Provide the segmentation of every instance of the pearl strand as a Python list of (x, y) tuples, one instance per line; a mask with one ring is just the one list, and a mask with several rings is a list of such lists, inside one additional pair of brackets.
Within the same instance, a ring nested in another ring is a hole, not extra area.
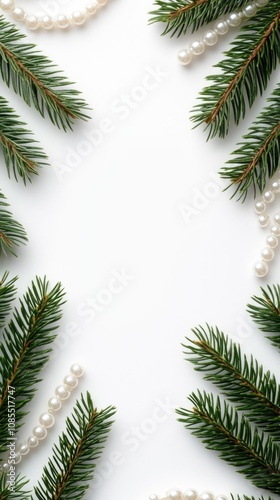
[[(39, 445), (39, 442), (43, 440), (47, 437), (48, 429), (54, 425), (55, 421), (54, 413), (60, 410), (63, 401), (69, 398), (72, 391), (78, 384), (78, 379), (83, 376), (84, 372), (83, 368), (77, 364), (73, 364), (70, 368), (70, 374), (64, 376), (63, 385), (58, 386), (55, 390), (55, 396), (49, 399), (47, 412), (41, 414), (39, 418), (39, 424), (33, 430), (32, 435), (28, 437), (26, 441), (18, 445), (15, 454), (14, 461), (15, 465), (21, 462), (23, 456), (27, 455), (31, 450)], [(1, 465), (2, 472), (7, 473), (10, 471), (10, 464), (4, 461)]]
[(227, 497), (223, 495), (214, 496), (211, 492), (205, 491), (199, 494), (196, 490), (189, 489), (184, 492), (177, 488), (168, 491), (164, 497), (161, 497), (155, 494), (149, 495), (149, 500), (227, 500)]
[(23, 8), (17, 7), (15, 4), (15, 0), (0, 0), (0, 7), (3, 11), (11, 14), (16, 21), (24, 23), (27, 28), (31, 30), (43, 29), (47, 30), (51, 30), (55, 28), (65, 29), (72, 26), (80, 26), (85, 23), (85, 21), (92, 17), (97, 11), (107, 3), (107, 0), (93, 0), (86, 4), (83, 9), (75, 10), (69, 15), (61, 13), (56, 17), (52, 17), (48, 15), (44, 15), (40, 17), (35, 15), (26, 13)]
[(265, 6), (270, 0), (254, 0), (245, 5), (238, 11), (232, 12), (224, 19), (220, 19), (215, 22), (213, 29), (207, 30), (203, 35), (201, 39), (193, 41), (188, 48), (183, 49), (179, 51), (178, 56), (179, 62), (183, 65), (189, 65), (193, 57), (202, 54), (207, 46), (213, 46), (218, 42), (219, 36), (225, 35), (228, 31), (230, 27), (236, 27), (240, 25), (243, 19), (247, 20), (248, 19), (256, 14), (257, 10)]
[[(274, 250), (278, 245), (278, 239), (280, 236), (280, 212), (277, 212), (272, 219), (272, 222), (270, 228), (270, 232), (266, 239), (266, 244), (261, 253), (261, 260), (258, 260), (254, 265), (255, 273), (257, 277), (263, 277), (267, 275), (268, 271), (268, 263), (274, 259)], [(277, 172), (277, 178), (272, 183), (269, 189), (265, 191), (260, 200), (256, 202), (254, 208), (258, 218), (259, 225), (262, 229), (270, 225), (270, 217), (266, 214), (267, 205), (273, 203), (277, 194), (280, 193), (280, 172)]]

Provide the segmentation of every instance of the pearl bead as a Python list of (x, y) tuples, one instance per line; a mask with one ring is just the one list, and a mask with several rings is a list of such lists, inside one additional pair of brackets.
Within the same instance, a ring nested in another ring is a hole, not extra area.
[(16, 464), (20, 463), (21, 459), (22, 458), (20, 453), (18, 452), (16, 452), (14, 456), (14, 460), (15, 464)]
[(149, 500), (159, 500), (159, 497), (155, 494), (153, 494), (149, 496)]
[(255, 5), (260, 8), (261, 7), (262, 7), (268, 4), (269, 0), (255, 0)]
[(61, 385), (63, 386), (58, 386), (55, 391), (56, 395), (59, 399), (64, 400), (68, 399), (70, 395), (70, 393), (68, 389), (65, 385)]
[(198, 495), (197, 491), (190, 489), (188, 490), (184, 493), (184, 499), (187, 500), (196, 500)]
[(0, 8), (5, 11), (7, 12), (11, 12), (13, 11), (15, 7), (14, 0), (1, 0), (0, 3)]
[(274, 222), (279, 225), (280, 225), (280, 213), (277, 213), (273, 218)]
[(254, 267), (255, 271), (257, 277), (265, 277), (268, 272), (268, 265), (263, 261), (259, 261), (257, 262), (256, 262)]
[(30, 448), (28, 444), (27, 443), (23, 443), (19, 445), (18, 450), (21, 455), (27, 455), (30, 450)]
[(73, 364), (70, 368), (70, 370), (71, 374), (78, 378), (82, 376), (83, 376), (84, 372), (83, 368), (78, 364)]
[(200, 495), (199, 493), (198, 500), (214, 500), (214, 495), (212, 493), (208, 492), (202, 492)]
[(255, 203), (255, 211), (257, 214), (261, 214), (265, 212), (266, 208), (266, 204), (262, 201)]
[(265, 227), (269, 224), (269, 220), (268, 216), (264, 215), (260, 215), (258, 220), (259, 222), (260, 227)]
[(270, 190), (266, 191), (263, 195), (263, 199), (266, 203), (270, 203), (274, 201), (275, 197), (274, 193)]
[(104, 6), (107, 2), (107, 0), (98, 0), (98, 4), (101, 4), (99, 5)]
[(54, 26), (54, 21), (50, 16), (46, 15), (44, 15), (41, 20), (40, 23), (43, 28), (47, 30), (49, 30), (53, 28)]
[(85, 22), (86, 18), (86, 16), (84, 12), (78, 11), (74, 11), (72, 14), (71, 19), (72, 23), (79, 26), (80, 25), (81, 25)]
[(249, 18), (253, 16), (257, 13), (257, 7), (255, 3), (251, 2), (250, 2), (242, 8), (242, 12), (245, 17), (248, 18)]
[(39, 28), (40, 22), (36, 15), (27, 15), (25, 19), (25, 23), (28, 29), (33, 30), (35, 30)]
[(3, 473), (7, 473), (10, 472), (11, 465), (7, 462), (2, 462), (1, 467), (1, 469)]
[(39, 440), (43, 440), (47, 435), (47, 431), (45, 427), (39, 426), (38, 426), (33, 429), (33, 436)]
[(261, 255), (264, 261), (269, 261), (273, 260), (274, 256), (274, 251), (269, 247), (265, 247), (262, 251)]
[(78, 384), (78, 380), (73, 374), (65, 376), (63, 381), (66, 386), (71, 389), (75, 388)]
[(224, 495), (217, 495), (219, 496), (215, 496), (215, 500), (228, 500), (226, 496)]
[(53, 411), (59, 411), (62, 405), (61, 401), (58, 397), (54, 397), (50, 399), (49, 398), (48, 405), (49, 409)]
[(273, 248), (273, 249), (277, 247), (278, 245), (278, 239), (277, 237), (273, 235), (269, 235), (267, 238), (266, 242), (268, 247)]
[(69, 19), (66, 15), (62, 14), (61, 14), (57, 16), (56, 23), (58, 27), (62, 29), (66, 29), (69, 25), (70, 23)]
[(182, 493), (179, 489), (176, 489), (168, 491), (166, 495), (168, 500), (181, 500), (182, 498)]
[(218, 36), (216, 32), (213, 30), (208, 30), (210, 31), (206, 31), (203, 36), (203, 43), (208, 46), (212, 46), (216, 44), (218, 40)]
[(192, 58), (192, 54), (189, 49), (184, 49), (180, 51), (179, 50), (178, 56), (179, 62), (183, 65), (187, 65), (191, 62)]
[(201, 41), (197, 40), (193, 42), (192, 42), (190, 46), (190, 50), (192, 54), (197, 55), (199, 55), (203, 53), (205, 49), (204, 43)]
[(271, 190), (275, 193), (279, 193), (280, 191), (280, 183), (279, 181), (275, 181), (272, 183)]
[(232, 12), (227, 18), (227, 24), (232, 27), (234, 27), (239, 26), (241, 22), (241, 18), (238, 12)]
[(276, 225), (275, 225), (271, 227), (271, 232), (274, 236), (279, 237), (280, 235), (280, 226)]
[(44, 413), (39, 417), (39, 421), (42, 426), (46, 428), (49, 428), (53, 426), (55, 422), (55, 418), (51, 413), (47, 412), (45, 413)]
[(22, 8), (16, 7), (15, 7), (12, 13), (13, 18), (17, 21), (23, 21), (25, 17), (25, 12)]
[(214, 26), (214, 30), (217, 34), (218, 35), (224, 35), (228, 32), (229, 28), (229, 27), (226, 21), (222, 20), (218, 21), (217, 21)]
[(97, 12), (98, 4), (97, 2), (91, 2), (93, 3), (88, 3), (85, 8), (86, 11), (88, 15), (93, 15)]
[(32, 436), (31, 436), (27, 439), (27, 443), (30, 448), (34, 448), (38, 446), (39, 442), (37, 438), (38, 437)]

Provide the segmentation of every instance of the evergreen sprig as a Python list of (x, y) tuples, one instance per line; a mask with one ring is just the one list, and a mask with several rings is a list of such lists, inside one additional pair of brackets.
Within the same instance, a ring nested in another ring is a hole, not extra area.
[(39, 500), (51, 500), (75, 498), (76, 500), (82, 499), (89, 486), (88, 482), (92, 479), (96, 461), (100, 456), (109, 431), (112, 424), (111, 418), (115, 412), (115, 408), (111, 406), (99, 412), (94, 408), (92, 398), (88, 392), (84, 398), (83, 394), (80, 401), (77, 401), (71, 418), (67, 418), (66, 423), (66, 432), (63, 432), (59, 439), (59, 444), (54, 446), (53, 451), (53, 457), (48, 461), (48, 466), (44, 468), (42, 477), (37, 486), (34, 487), (35, 498)]
[(265, 332), (277, 334), (278, 335), (268, 336), (268, 337), (274, 345), (280, 348), (280, 285), (275, 285), (273, 286), (269, 286), (265, 289), (261, 287), (262, 296), (253, 296), (254, 303), (248, 305), (248, 311), (251, 316), (262, 331)]
[(20, 475), (17, 475), (13, 487), (13, 491), (9, 486), (6, 475), (0, 473), (0, 500), (10, 500), (11, 498), (21, 500), (30, 500), (30, 491), (25, 491), (25, 486), (29, 483), (26, 479)]
[(22, 225), (14, 219), (11, 213), (5, 208), (10, 206), (6, 201), (6, 199), (0, 190), (0, 253), (5, 254), (10, 253), (16, 256), (15, 248), (21, 244), (27, 242), (27, 236), (25, 231)]
[(4, 326), (7, 315), (10, 313), (13, 301), (14, 301), (16, 293), (16, 289), (15, 284), (17, 277), (12, 278), (11, 280), (7, 281), (9, 273), (5, 272), (2, 277), (0, 281), (0, 329)]

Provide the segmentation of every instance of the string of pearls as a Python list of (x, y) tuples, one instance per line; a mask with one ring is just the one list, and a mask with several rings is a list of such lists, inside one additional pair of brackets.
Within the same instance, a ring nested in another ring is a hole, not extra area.
[[(55, 390), (55, 396), (49, 399), (47, 412), (41, 414), (39, 418), (39, 424), (34, 428), (31, 436), (24, 442), (18, 445), (14, 457), (14, 463), (17, 464), (21, 461), (23, 456), (27, 455), (31, 450), (39, 445), (39, 442), (43, 440), (47, 437), (48, 429), (54, 426), (55, 420), (54, 413), (60, 410), (63, 401), (69, 398), (72, 391), (78, 384), (78, 379), (83, 376), (84, 370), (79, 364), (73, 364), (70, 369), (70, 373), (64, 377), (63, 385), (58, 386)], [(4, 461), (1, 465), (2, 472), (7, 473), (10, 471), (10, 464)]]
[(254, 0), (243, 6), (243, 8), (236, 12), (232, 12), (226, 17), (215, 22), (213, 29), (207, 30), (199, 40), (196, 40), (191, 43), (188, 48), (183, 49), (179, 51), (178, 56), (179, 62), (183, 65), (188, 65), (192, 60), (193, 56), (197, 56), (203, 53), (206, 47), (215, 45), (218, 41), (219, 37), (225, 35), (228, 31), (230, 27), (236, 27), (241, 24), (242, 20), (246, 20), (253, 16), (257, 13), (257, 10), (265, 6), (270, 0)]
[(274, 259), (274, 250), (278, 245), (278, 239), (280, 236), (280, 212), (278, 212), (271, 218), (267, 213), (267, 205), (272, 204), (277, 196), (280, 192), (280, 171), (278, 171), (270, 187), (263, 194), (260, 200), (256, 202), (254, 208), (258, 217), (259, 227), (264, 228), (270, 226), (270, 232), (266, 239), (266, 245), (261, 252), (261, 259), (256, 262), (254, 266), (255, 272), (258, 277), (263, 277), (267, 275), (268, 271), (268, 263)]
[(31, 30), (43, 29), (48, 30), (55, 28), (65, 29), (71, 26), (80, 26), (83, 24), (97, 12), (99, 8), (103, 7), (107, 2), (107, 0), (93, 0), (86, 4), (84, 8), (78, 10), (74, 10), (71, 14), (67, 15), (61, 12), (57, 17), (52, 17), (48, 15), (44, 15), (41, 17), (31, 14), (25, 12), (23, 8), (17, 7), (15, 4), (15, 0), (0, 0), (0, 7), (3, 11), (11, 14), (16, 21), (24, 23), (27, 28)]
[(205, 491), (199, 494), (196, 490), (189, 489), (183, 492), (179, 489), (173, 489), (168, 491), (164, 497), (161, 497), (155, 494), (149, 495), (149, 500), (227, 500), (227, 497), (223, 495), (216, 496), (210, 492)]

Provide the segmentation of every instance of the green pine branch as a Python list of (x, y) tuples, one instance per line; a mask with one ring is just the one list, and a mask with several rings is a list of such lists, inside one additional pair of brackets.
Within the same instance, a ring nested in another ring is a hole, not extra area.
[(58, 327), (58, 322), (61, 317), (61, 309), (64, 299), (64, 293), (60, 283), (56, 284), (51, 291), (46, 280), (37, 278), (31, 285), (24, 296), (20, 301), (20, 307), (15, 309), (13, 316), (4, 330), (3, 339), (0, 345), (0, 364), (1, 368), (0, 379), (0, 452), (5, 449), (6, 441), (9, 436), (8, 431), (7, 420), (9, 401), (9, 388), (13, 387), (16, 392), (15, 397), (16, 425), (18, 430), (25, 415), (24, 408), (33, 397), (36, 391), (35, 386), (40, 381), (39, 374), (49, 358), (51, 351), (49, 346), (56, 336), (54, 332)]
[(84, 113), (88, 108), (84, 100), (80, 97), (80, 93), (76, 90), (68, 87), (73, 84), (59, 71), (52, 61), (40, 52), (38, 50), (34, 44), (24, 43), (25, 35), (19, 32), (14, 25), (6, 21), (4, 17), (0, 15), (0, 73), (5, 83), (21, 96), (29, 106), (33, 104), (37, 111), (43, 116), (48, 115), (52, 123), (64, 129), (71, 128), (76, 119), (86, 120), (89, 117)]
[(265, 289), (261, 287), (262, 296), (252, 296), (254, 303), (248, 305), (248, 312), (262, 331), (275, 334), (267, 336), (267, 337), (274, 345), (280, 349), (280, 285), (276, 285), (272, 286), (269, 286)]
[(4, 326), (6, 319), (11, 310), (12, 304), (15, 298), (16, 293), (16, 289), (15, 284), (17, 277), (12, 278), (11, 280), (7, 281), (9, 273), (5, 272), (2, 277), (0, 281), (0, 329)]
[(233, 159), (230, 159), (225, 167), (221, 169), (221, 177), (231, 181), (230, 186), (233, 186), (235, 190), (233, 196), (238, 193), (240, 199), (245, 199), (251, 185), (255, 193), (264, 191), (267, 181), (267, 177), (271, 178), (277, 170), (280, 160), (280, 83), (268, 100), (269, 105), (262, 112), (249, 129), (242, 142), (237, 145), (241, 146), (232, 153)]
[(151, 16), (150, 23), (160, 22), (167, 24), (162, 35), (169, 34), (172, 36), (177, 35), (178, 38), (181, 35), (185, 35), (188, 29), (191, 28), (194, 32), (202, 26), (211, 22), (223, 15), (240, 8), (247, 3), (247, 0), (231, 0), (227, 1), (221, 0), (156, 0), (155, 3), (156, 9), (150, 12)]
[(53, 500), (74, 498), (78, 500), (82, 499), (89, 486), (88, 482), (92, 479), (97, 459), (100, 457), (112, 423), (111, 417), (115, 414), (115, 407), (109, 407), (99, 412), (94, 408), (91, 396), (88, 392), (85, 398), (82, 394), (80, 401), (77, 401), (71, 418), (67, 418), (66, 423), (66, 432), (63, 432), (59, 439), (59, 444), (54, 446), (53, 451), (53, 457), (48, 461), (48, 465), (44, 468), (42, 477), (37, 486), (34, 487), (35, 498), (39, 500)]
[(11, 498), (21, 500), (30, 500), (30, 491), (25, 491), (25, 487), (28, 483), (27, 479), (19, 475), (17, 475), (12, 493), (7, 480), (6, 475), (0, 473), (0, 500), (10, 500)]
[(196, 125), (205, 124), (209, 132), (209, 137), (219, 136), (224, 137), (228, 133), (231, 120), (236, 124), (244, 117), (248, 106), (252, 107), (255, 100), (266, 88), (272, 72), (280, 61), (280, 15), (279, 0), (270, 0), (269, 4), (256, 15), (251, 21), (241, 28), (241, 32), (232, 43), (231, 49), (225, 53), (225, 58), (215, 66), (221, 69), (221, 73), (206, 78), (213, 83), (200, 92), (200, 103), (195, 106), (192, 118)]
[(9, 253), (16, 255), (15, 247), (17, 247), (27, 241), (27, 236), (25, 231), (22, 225), (14, 219), (11, 213), (5, 208), (10, 206), (6, 201), (6, 199), (0, 190), (0, 253), (7, 255)]

